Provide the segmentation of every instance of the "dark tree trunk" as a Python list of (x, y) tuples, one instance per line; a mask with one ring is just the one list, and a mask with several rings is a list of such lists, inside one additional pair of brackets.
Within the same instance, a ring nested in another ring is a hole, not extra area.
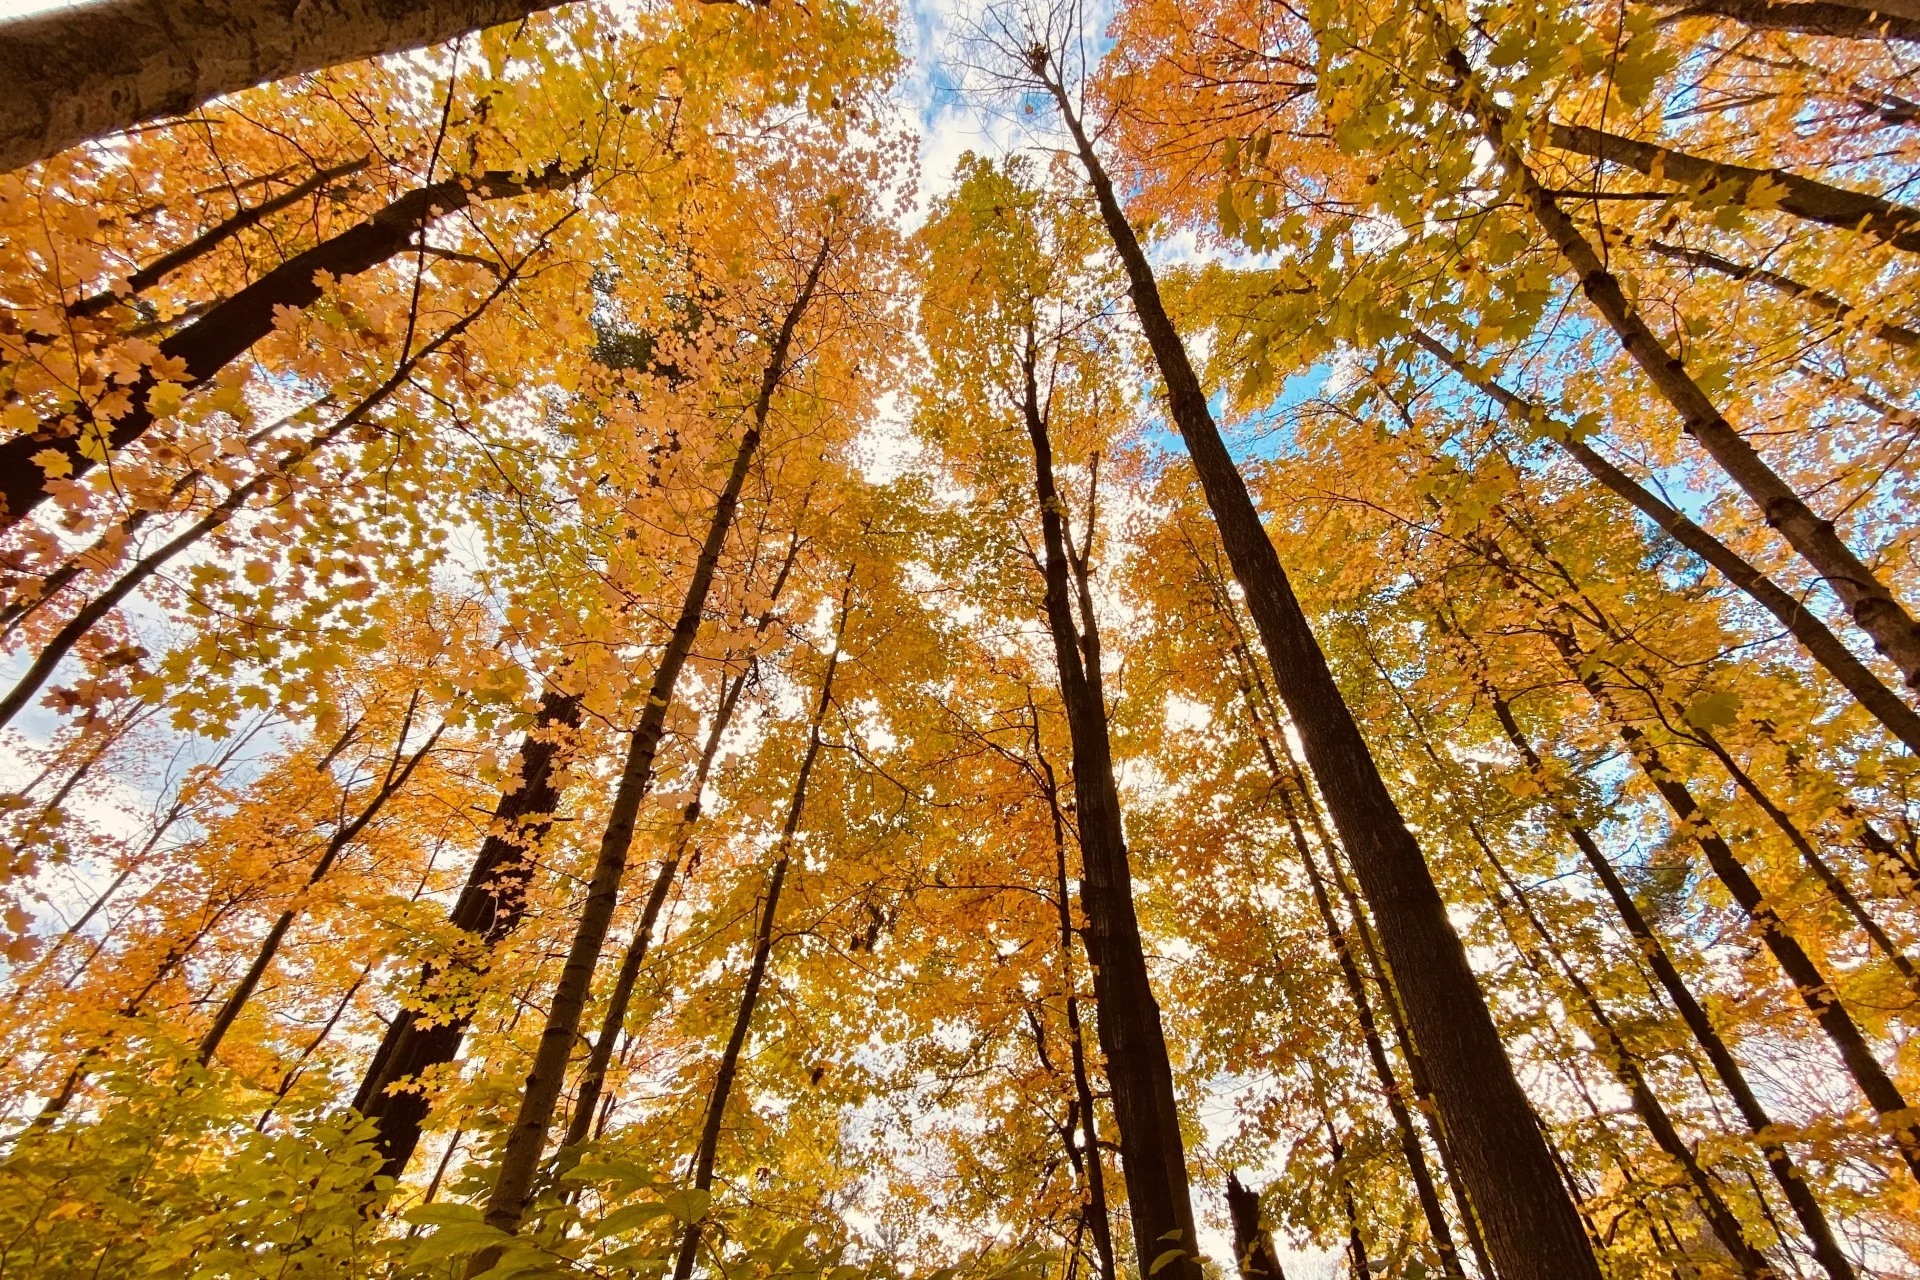
[[(1889, 688), (1804, 605), (1741, 556), (1625, 474), (1563, 426), (1552, 434), (1557, 444), (1598, 482), (1629, 503), (1684, 547), (1699, 556), (1770, 613), (1871, 714), (1910, 749), (1920, 755), (1920, 715)], [(1415, 328), (1411, 333), (1416, 343), (1499, 403), (1518, 422), (1533, 424), (1535, 408), (1431, 336)]]
[[(1339, 852), (1289, 744), (1268, 731), (1265, 719), (1279, 720), (1271, 696), (1250, 653), (1236, 608), (1215, 578), (1204, 570), (1217, 609), (1234, 637), (1232, 649), (1254, 730), (1271, 775), (1280, 787), (1283, 803), (1297, 795), (1320, 844), (1327, 852), (1329, 868), (1360, 941), (1408, 1073), (1409, 1084), (1432, 1139), (1481, 1276), (1491, 1279), (1495, 1272), (1467, 1192), (1435, 1108), (1425, 1066), (1405, 1027), (1397, 991), (1390, 979), (1362, 907), (1340, 861)], [(1304, 838), (1289, 805), (1287, 819), (1295, 829), (1295, 840), (1305, 854)], [(1338, 935), (1335, 947), (1345, 946), (1344, 935)], [(1391, 1075), (1382, 1078), (1391, 1089)]]
[(107, 291), (83, 298), (67, 306), (67, 316), (78, 319), (96, 315), (151, 288), (173, 272), (191, 264), (249, 228), (339, 180), (365, 169), (372, 157), (365, 155), (318, 171), (287, 190), (256, 205), (244, 207), (183, 246), (164, 254), (126, 277), (126, 292)]
[[(807, 746), (797, 772), (794, 788), (760, 911), (753, 955), (734, 1023), (720, 1061), (705, 1116), (693, 1168), (693, 1189), (710, 1193), (718, 1146), (731, 1093), (771, 957), (777, 913), (796, 835), (802, 821), (810, 778), (822, 746), (822, 726), (831, 702), (833, 680), (840, 660), (851, 605), (853, 572), (850, 567), (842, 594), (833, 649), (828, 658), (808, 730)], [(702, 1220), (694, 1219), (687, 1227), (676, 1257), (673, 1280), (690, 1280), (702, 1236)]]
[(558, 0), (328, 0), (323, 4), (290, 5), (259, 0), (94, 0), (0, 23), (0, 171), (10, 171), (85, 141), (109, 135), (152, 120), (188, 112), (214, 98), (302, 73), (431, 45), (551, 7)]
[(461, 989), (523, 920), (532, 866), (530, 855), (546, 834), (562, 795), (561, 738), (580, 723), (579, 697), (550, 690), (543, 695), (534, 723), (521, 742), (514, 782), (499, 796), (488, 832), (448, 919), (464, 936), (448, 959), (424, 965), (417, 988), (423, 995), (452, 974), (455, 995), (448, 1009), (428, 1011), (405, 1004), (389, 1023), (352, 1102), (356, 1110), (375, 1121), (382, 1163), (375, 1176), (400, 1177), (412, 1157), (430, 1106), (424, 1089), (393, 1090), (394, 1085), (418, 1081), (424, 1072), (457, 1059), (473, 1011), (469, 995)]
[(1833, 898), (1857, 923), (1873, 945), (1900, 974), (1910, 992), (1920, 998), (1920, 973), (1912, 961), (1871, 914), (1835, 869), (1815, 848), (1796, 822), (1775, 803), (1709, 730), (1695, 726), (1693, 735), (1723, 767), (1739, 788), (1754, 801), (1795, 848), (1808, 868)]
[[(563, 187), (579, 179), (581, 172), (555, 166), (523, 179), (502, 171), (449, 179), (407, 193), (361, 223), (287, 260), (160, 343), (158, 356), (184, 364), (183, 387), (198, 387), (272, 331), (278, 308), (303, 309), (321, 296), (316, 272), (338, 277), (360, 273), (389, 260), (435, 219), (474, 203)], [(49, 449), (64, 458), (76, 480), (93, 469), (98, 462), (81, 449), (82, 435), (101, 436), (109, 454), (137, 440), (154, 422), (148, 399), (158, 381), (149, 366), (126, 389), (130, 406), (117, 419), (97, 421), (86, 410), (41, 421), (37, 429), (0, 442), (0, 530), (16, 524), (47, 498), (46, 470), (34, 457)]]
[[(1074, 972), (1074, 933), (1069, 892), (1065, 828), (1056, 774), (1041, 748), (1038, 717), (1035, 713), (1032, 742), (1050, 812), (1055, 854), (1055, 899), (1059, 920), (1059, 945), (1075, 1100), (1080, 1122), (1086, 1193), (1083, 1218), (1093, 1236), (1102, 1280), (1116, 1280), (1117, 1269), (1096, 1106), (1086, 1059), (1085, 1041)], [(1065, 1137), (1071, 1149), (1071, 1131)]]
[(1624, 137), (1587, 126), (1555, 122), (1549, 125), (1548, 140), (1551, 146), (1600, 161), (1624, 164), (1650, 177), (1657, 169), (1666, 181), (1709, 190), (1724, 201), (1743, 203), (1752, 187), (1763, 184), (1778, 200), (1770, 207), (1830, 226), (1868, 234), (1909, 252), (1920, 252), (1920, 209), (1900, 205), (1877, 196), (1834, 186), (1777, 168), (1755, 168), (1707, 159), (1657, 144)]
[[(1494, 688), (1477, 656), (1466, 654), (1469, 672), (1492, 708), (1506, 736), (1543, 790), (1558, 822), (1599, 881), (1627, 931), (1742, 1116), (1830, 1280), (1855, 1280), (1855, 1270), (1838, 1242), (1820, 1204), (1783, 1145), (1769, 1136), (1777, 1131), (1728, 1046), (1690, 990), (1668, 952), (1593, 837), (1552, 790), (1540, 757), (1521, 729), (1508, 701)], [(1443, 630), (1465, 641), (1454, 624), (1443, 619)]]
[(1685, 429), (1758, 507), (1763, 517), (1834, 591), (1856, 623), (1897, 667), (1911, 687), (1920, 681), (1920, 626), (1873, 571), (1839, 536), (1832, 524), (1815, 513), (1733, 426), (1632, 306), (1618, 280), (1552, 194), (1542, 187), (1508, 134), (1508, 116), (1477, 84), (1470, 64), (1456, 46), (1447, 51), (1463, 108), (1475, 118), (1526, 206), (1576, 276), (1583, 292), (1617, 335), (1625, 351), (1679, 415)]
[[(486, 1208), (486, 1222), (512, 1234), (519, 1226), (562, 1089), (597, 962), (616, 907), (640, 805), (651, 784), (654, 761), (678, 679), (700, 629), (708, 593), (777, 389), (787, 370), (796, 330), (812, 300), (832, 244), (824, 240), (773, 341), (749, 426), (717, 503), (671, 638), (656, 668), (640, 723), (633, 734), (588, 887), (586, 903), (549, 1006), (547, 1020)], [(498, 1251), (486, 1250), (473, 1258), (469, 1273), (478, 1277), (494, 1265)]]
[(1260, 1196), (1240, 1183), (1236, 1174), (1230, 1172), (1226, 1184), (1226, 1197), (1233, 1230), (1237, 1268), (1242, 1280), (1286, 1280), (1270, 1235), (1262, 1222)]
[(1035, 459), (1036, 488), (1044, 540), (1045, 607), (1073, 749), (1073, 782), (1083, 867), (1081, 902), (1086, 921), (1085, 943), (1095, 982), (1096, 1024), (1112, 1098), (1140, 1273), (1167, 1273), (1167, 1280), (1199, 1280), (1199, 1254), (1170, 1062), (1134, 909), (1131, 877), (1112, 762), (1100, 668), (1098, 631), (1091, 612), (1075, 623), (1068, 579), (1072, 572), (1047, 425), (1040, 406), (1031, 345), (1024, 355), (1023, 415)]
[(1284, 782), (1279, 791), (1284, 814), (1309, 879), (1311, 893), (1357, 1015), (1367, 1053), (1391, 1115), (1404, 1159), (1445, 1274), (1458, 1280), (1465, 1280), (1459, 1255), (1419, 1139), (1378, 1030), (1372, 1006), (1347, 936), (1336, 916), (1321, 873)]
[(1670, 9), (1669, 19), (1693, 16), (1715, 16), (1737, 22), (1756, 30), (1779, 31), (1859, 40), (1920, 42), (1920, 14), (1899, 15), (1897, 4), (1876, 11), (1841, 0), (1684, 0)]
[[(1600, 1053), (1629, 1095), (1630, 1103), (1663, 1153), (1679, 1167), (1715, 1237), (1748, 1280), (1777, 1280), (1779, 1273), (1746, 1237), (1744, 1226), (1726, 1203), (1713, 1179), (1681, 1136), (1665, 1108), (1651, 1089), (1640, 1063), (1622, 1037), (1614, 1021), (1591, 988), (1568, 961), (1522, 887), (1484, 841), (1480, 842), (1483, 853), (1507, 892), (1511, 894), (1547, 954), (1557, 961), (1563, 978), (1575, 992), (1590, 1021)], [(1509, 935), (1519, 950), (1529, 951), (1509, 924)], [(1529, 965), (1544, 976), (1544, 968), (1534, 959)]]
[[(701, 814), (701, 796), (751, 671), (750, 666), (726, 684), (700, 757), (692, 785), (693, 796), (683, 811), (668, 857), (662, 861), (619, 969), (588, 1064), (581, 1077), (563, 1146), (576, 1147), (587, 1139), (599, 1104), (616, 1043), (624, 1028), (632, 992), (649, 947), (653, 932)], [(796, 530), (754, 633), (756, 639), (764, 634), (775, 616), (774, 610), (797, 556), (801, 538)]]
[(1600, 1272), (1579, 1216), (1558, 1182), (1552, 1155), (1537, 1128), (1466, 956), (1417, 843), (1401, 817), (1335, 682), (1209, 410), (1206, 397), (1159, 295), (1153, 271), (1061, 83), (1040, 54), (1033, 68), (1062, 112), (1128, 278), (1135, 311), (1166, 386), (1170, 416), (1180, 431), (1214, 514), (1230, 564), (1242, 588), (1291, 719), (1301, 733), (1308, 759), (1377, 921), (1394, 972), (1403, 984), (1412, 1030), (1432, 1070), (1435, 1096), (1504, 1280), (1599, 1280)]
[(1678, 830), (1690, 834), (1707, 858), (1708, 865), (1744, 913), (1838, 1053), (1845, 1068), (1874, 1110), (1889, 1119), (1894, 1144), (1916, 1180), (1920, 1182), (1920, 1139), (1906, 1116), (1907, 1102), (1871, 1050), (1866, 1038), (1810, 955), (1793, 936), (1677, 774), (1669, 768), (1643, 732), (1623, 716), (1572, 635), (1562, 627), (1549, 625), (1548, 633), (1573, 672), (1617, 730), (1630, 755), (1670, 809)]

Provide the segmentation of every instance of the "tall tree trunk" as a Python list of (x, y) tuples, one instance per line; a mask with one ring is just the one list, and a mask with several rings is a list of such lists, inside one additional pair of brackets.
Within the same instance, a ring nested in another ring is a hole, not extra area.
[[(580, 1079), (563, 1146), (576, 1147), (586, 1141), (593, 1124), (615, 1046), (624, 1028), (632, 993), (651, 941), (653, 931), (702, 813), (701, 798), (724, 737), (752, 670), (750, 654), (747, 668), (726, 683), (697, 766), (690, 799), (684, 809), (667, 858), (662, 861), (620, 965), (588, 1063)], [(801, 537), (796, 529), (753, 636), (762, 637), (775, 616), (775, 608), (797, 556)]]
[(1035, 483), (1044, 539), (1045, 607), (1073, 749), (1073, 782), (1083, 867), (1081, 898), (1086, 921), (1085, 943), (1095, 982), (1096, 1020), (1120, 1141), (1121, 1159), (1140, 1272), (1171, 1272), (1167, 1280), (1199, 1280), (1199, 1253), (1170, 1061), (1138, 929), (1119, 802), (1113, 775), (1095, 619), (1089, 612), (1076, 626), (1069, 590), (1070, 562), (1060, 499), (1054, 479), (1051, 444), (1035, 378), (1032, 335), (1023, 356), (1023, 414), (1035, 460)]
[[(1707, 562), (1769, 612), (1872, 715), (1914, 752), (1920, 755), (1920, 715), (1875, 675), (1807, 607), (1730, 548), (1635, 481), (1561, 425), (1549, 433), (1557, 444), (1598, 482), (1630, 504), (1687, 549)], [(1537, 409), (1430, 335), (1416, 328), (1411, 334), (1416, 343), (1501, 405), (1516, 422), (1535, 427)]]
[[(1719, 1241), (1749, 1280), (1766, 1280), (1776, 1274), (1759, 1251), (1746, 1240), (1742, 1225), (1678, 1132), (1665, 1109), (1651, 1089), (1612, 1020), (1584, 980), (1569, 965), (1522, 890), (1510, 875), (1461, 797), (1454, 796), (1454, 804), (1462, 813), (1470, 838), (1510, 892), (1516, 895), (1536, 933), (1560, 964), (1565, 979), (1580, 996), (1595, 1029), (1595, 1041), (1628, 1095), (1632, 1106), (1661, 1150), (1677, 1163), (1693, 1190), (1695, 1201)], [(1377, 653), (1367, 644), (1367, 656), (1405, 714), (1427, 759), (1443, 777), (1447, 767), (1415, 709), (1393, 681)], [(1531, 953), (1508, 921), (1508, 932), (1523, 958)], [(1527, 965), (1545, 981), (1545, 968), (1530, 958)], [(1632, 1181), (1630, 1167), (1622, 1154), (1622, 1172)]]
[[(464, 935), (447, 960), (424, 965), (417, 985), (422, 994), (451, 973), (457, 993), (523, 920), (533, 855), (551, 824), (561, 796), (561, 738), (580, 723), (580, 697), (549, 690), (543, 694), (535, 720), (521, 742), (513, 782), (501, 792), (486, 836), (448, 919)], [(444, 1014), (404, 1005), (390, 1022), (353, 1098), (354, 1109), (376, 1122), (381, 1165), (375, 1176), (400, 1177), (418, 1144), (430, 1102), (424, 1089), (394, 1090), (393, 1085), (418, 1081), (429, 1069), (456, 1060), (472, 1015), (470, 999), (462, 992)]]
[[(1509, 702), (1492, 684), (1482, 661), (1470, 650), (1462, 654), (1469, 673), (1494, 712), (1505, 736), (1526, 763), (1560, 826), (1600, 882), (1626, 930), (1742, 1116), (1830, 1280), (1856, 1280), (1855, 1269), (1840, 1246), (1820, 1204), (1784, 1146), (1775, 1137), (1774, 1121), (1758, 1098), (1733, 1053), (1687, 985), (1672, 958), (1594, 838), (1555, 791), (1540, 756), (1521, 729)], [(1450, 619), (1442, 618), (1442, 630), (1464, 647), (1464, 636)]]
[[(272, 331), (280, 308), (303, 309), (322, 295), (316, 272), (335, 277), (357, 274), (387, 261), (439, 217), (482, 201), (562, 188), (578, 180), (584, 171), (554, 165), (524, 178), (502, 171), (452, 178), (410, 191), (362, 222), (287, 260), (160, 343), (157, 356), (185, 367), (179, 384), (188, 388), (200, 386)], [(150, 364), (123, 391), (128, 397), (128, 408), (114, 420), (96, 419), (87, 408), (43, 420), (36, 429), (0, 442), (0, 530), (16, 524), (48, 497), (46, 468), (36, 457), (50, 450), (66, 461), (71, 478), (82, 477), (98, 464), (97, 452), (111, 453), (137, 440), (154, 422), (148, 398), (159, 382)], [(90, 437), (98, 447), (93, 455), (83, 448), (82, 440)]]
[(1432, 1067), (1435, 1095), (1504, 1280), (1599, 1280), (1599, 1269), (1579, 1216), (1559, 1183), (1551, 1154), (1537, 1127), (1420, 848), (1402, 819), (1335, 682), (1208, 408), (1206, 397), (1158, 292), (1155, 276), (1061, 81), (1051, 73), (1045, 52), (1036, 52), (1032, 69), (1062, 113), (1128, 277), (1133, 306), (1167, 388), (1169, 407), (1212, 508), (1234, 575), (1241, 585), (1290, 717), (1302, 735), (1307, 758), (1376, 917), (1394, 972), (1402, 979), (1414, 1036)]
[(1686, 433), (1699, 442), (1808, 564), (1833, 589), (1857, 624), (1898, 668), (1910, 686), (1920, 684), (1920, 627), (1877, 575), (1840, 539), (1831, 522), (1819, 517), (1735, 429), (1629, 302), (1618, 280), (1552, 194), (1543, 188), (1508, 135), (1509, 117), (1479, 86), (1471, 67), (1446, 30), (1439, 31), (1464, 109), (1476, 120), (1527, 207), (1579, 280), (1581, 289), (1617, 335), (1628, 355), (1680, 416)]
[(1861, 928), (1873, 945), (1893, 966), (1914, 995), (1920, 998), (1920, 971), (1872, 915), (1830, 863), (1818, 852), (1796, 822), (1775, 803), (1709, 730), (1695, 726), (1693, 734), (1794, 847), (1808, 868), (1833, 898)]
[[(654, 760), (677, 682), (699, 630), (709, 589), (776, 392), (786, 373), (796, 330), (813, 297), (832, 247), (825, 239), (773, 340), (749, 428), (743, 437), (698, 558), (673, 633), (653, 677), (640, 723), (634, 731), (588, 887), (586, 902), (548, 1010), (547, 1020), (486, 1207), (486, 1222), (512, 1234), (519, 1226), (562, 1089), (595, 967), (616, 907), (639, 807), (651, 784)], [(487, 1250), (474, 1258), (470, 1274), (477, 1276), (492, 1267), (498, 1251)]]
[(1348, 939), (1333, 910), (1331, 898), (1284, 781), (1279, 790), (1283, 812), (1309, 880), (1311, 893), (1357, 1015), (1367, 1052), (1393, 1121), (1402, 1153), (1443, 1269), (1448, 1276), (1463, 1280), (1465, 1274), (1420, 1141), (1380, 1037), (1372, 1007)]
[[(1240, 680), (1241, 693), (1270, 774), (1281, 788), (1282, 803), (1288, 803), (1287, 821), (1295, 828), (1297, 845), (1303, 840), (1290, 805), (1291, 796), (1298, 796), (1315, 835), (1327, 853), (1330, 871), (1358, 935), (1407, 1071), (1416, 1103), (1427, 1125), (1481, 1276), (1491, 1280), (1495, 1271), (1454, 1156), (1434, 1106), (1425, 1066), (1405, 1027), (1396, 987), (1392, 984), (1357, 895), (1340, 864), (1339, 850), (1324, 822), (1298, 762), (1284, 737), (1270, 732), (1267, 721), (1278, 722), (1277, 709), (1251, 655), (1235, 605), (1212, 573), (1203, 568), (1214, 604), (1233, 637), (1232, 650)], [(1332, 925), (1337, 948), (1346, 944), (1336, 924)], [(1280, 761), (1284, 755), (1286, 768), (1283, 774)], [(1382, 1080), (1391, 1089), (1390, 1075)]]
[(1112, 1235), (1111, 1212), (1106, 1191), (1104, 1163), (1100, 1148), (1098, 1117), (1086, 1059), (1085, 1040), (1073, 964), (1074, 947), (1064, 820), (1055, 770), (1042, 750), (1037, 711), (1032, 723), (1032, 746), (1040, 769), (1043, 789), (1049, 807), (1055, 854), (1055, 899), (1059, 921), (1059, 946), (1072, 1076), (1083, 1138), (1086, 1196), (1083, 1217), (1093, 1235), (1102, 1280), (1116, 1280), (1117, 1267)]
[(1920, 252), (1920, 211), (1871, 194), (1837, 187), (1778, 168), (1756, 168), (1706, 159), (1659, 144), (1633, 139), (1588, 126), (1551, 122), (1546, 136), (1550, 146), (1600, 161), (1624, 164), (1643, 174), (1709, 191), (1721, 202), (1743, 203), (1754, 186), (1764, 186), (1773, 200), (1769, 206), (1811, 221), (1873, 236), (1909, 252)]
[(109, 135), (152, 120), (188, 112), (214, 98), (295, 75), (448, 41), (467, 32), (515, 21), (553, 5), (558, 0), (333, 0), (321, 7), (250, 0), (94, 0), (0, 22), (0, 171), (11, 171), (85, 141)]
[[(1586, 1013), (1599, 1051), (1629, 1095), (1630, 1102), (1662, 1152), (1678, 1166), (1692, 1190), (1695, 1202), (1714, 1234), (1739, 1269), (1750, 1280), (1777, 1278), (1779, 1273), (1746, 1237), (1745, 1229), (1694, 1152), (1684, 1140), (1645, 1077), (1641, 1064), (1626, 1044), (1615, 1023), (1590, 986), (1572, 966), (1532, 904), (1531, 899), (1486, 842), (1479, 841), (1484, 855), (1506, 890), (1513, 897), (1547, 954), (1555, 960), (1564, 980), (1573, 989)], [(1515, 946), (1526, 951), (1515, 929), (1508, 928)]]
[(1667, 766), (1645, 733), (1623, 715), (1569, 630), (1550, 622), (1546, 629), (1566, 663), (1616, 729), (1635, 762), (1671, 810), (1677, 829), (1690, 835), (1708, 859), (1708, 865), (1744, 913), (1838, 1053), (1845, 1068), (1874, 1110), (1885, 1118), (1894, 1144), (1916, 1180), (1920, 1182), (1920, 1139), (1906, 1113), (1908, 1102), (1871, 1050), (1866, 1038), (1812, 958), (1794, 937), (1678, 775)]
[[(313, 866), (293, 905), (283, 911), (268, 932), (250, 966), (218, 1012), (197, 1048), (197, 1058), (202, 1067), (208, 1064), (271, 965), (283, 939), (304, 906), (305, 896), (324, 878), (344, 850), (377, 815), (392, 796), (404, 786), (419, 763), (430, 753), (447, 726), (443, 723), (432, 732), (422, 746), (401, 765), (398, 756), (401, 743), (396, 743), (395, 759), (377, 791), (360, 813), (335, 833)], [(402, 738), (411, 722), (412, 707), (403, 726)]]
[[(693, 1190), (710, 1193), (719, 1140), (730, 1096), (770, 959), (777, 913), (795, 839), (803, 816), (809, 783), (822, 746), (822, 726), (831, 702), (833, 681), (840, 661), (853, 595), (853, 570), (850, 566), (842, 592), (833, 647), (828, 657), (808, 729), (807, 746), (800, 764), (759, 916), (752, 959), (734, 1022), (717, 1071), (693, 1165)], [(702, 1218), (690, 1221), (678, 1249), (673, 1280), (690, 1280), (702, 1236)]]

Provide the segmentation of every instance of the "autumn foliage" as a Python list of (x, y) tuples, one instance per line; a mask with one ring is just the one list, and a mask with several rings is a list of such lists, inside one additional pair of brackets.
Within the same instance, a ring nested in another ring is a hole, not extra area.
[[(436, 3), (430, 48), (338, 7), (312, 47), (387, 50), (134, 121), (0, 177), (0, 1276), (1053, 1280), (1351, 1277), (1865, 1280), (1920, 1270), (1920, 13), (1910, 3), (1124, 0), (1110, 16), (1037, 0), (971, 6), (939, 84), (1004, 129), (951, 166), (925, 167), (906, 14), (876, 0), (582, 0), (493, 26), (495, 8)], [(59, 64), (130, 76), (75, 20)], [(0, 66), (50, 46), (0, 19)]]

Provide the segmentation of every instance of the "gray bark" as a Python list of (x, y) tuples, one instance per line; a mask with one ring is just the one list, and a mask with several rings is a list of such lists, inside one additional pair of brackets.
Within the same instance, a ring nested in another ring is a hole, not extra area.
[(183, 114), (214, 98), (298, 74), (444, 42), (471, 31), (518, 20), (559, 0), (95, 0), (0, 23), (0, 170), (11, 171), (86, 141), (113, 134), (154, 119)]

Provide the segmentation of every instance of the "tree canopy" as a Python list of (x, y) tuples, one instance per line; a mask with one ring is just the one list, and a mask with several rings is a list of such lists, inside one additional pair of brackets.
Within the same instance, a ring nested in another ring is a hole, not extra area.
[[(90, 2), (0, 20), (1, 99), (0, 512), (0, 1277), (726, 1280), (1873, 1280), (1920, 1275), (1920, 23), (1912, 0), (1339, 3), (794, 0), (280, 5)], [(953, 112), (982, 126), (954, 161)]]

